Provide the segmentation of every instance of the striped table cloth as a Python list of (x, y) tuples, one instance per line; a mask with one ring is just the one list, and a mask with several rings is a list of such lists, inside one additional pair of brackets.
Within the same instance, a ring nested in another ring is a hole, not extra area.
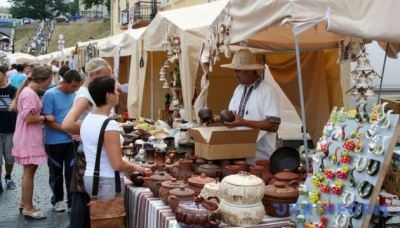
[[(151, 191), (147, 188), (133, 186), (129, 179), (125, 179), (125, 200), (127, 212), (127, 227), (132, 228), (179, 228), (181, 227), (177, 222), (174, 214), (169, 207), (170, 206), (164, 204), (159, 197), (154, 197)], [(265, 215), (261, 223), (253, 227), (262, 228), (280, 228), (286, 225), (291, 218), (275, 218)], [(233, 227), (223, 223), (218, 227), (224, 228)]]

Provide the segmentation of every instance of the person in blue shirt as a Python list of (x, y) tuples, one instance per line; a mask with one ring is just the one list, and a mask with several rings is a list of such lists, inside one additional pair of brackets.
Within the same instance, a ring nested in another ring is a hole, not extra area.
[(17, 73), (12, 75), (11, 78), (10, 84), (16, 88), (18, 88), (21, 83), (26, 80), (27, 76), (27, 75), (23, 73), (24, 69), (24, 66), (21, 64), (17, 64), (16, 68), (17, 72)]
[(72, 194), (70, 191), (70, 187), (74, 156), (73, 140), (70, 134), (64, 131), (61, 125), (65, 117), (71, 108), (75, 97), (75, 92), (80, 88), (81, 77), (78, 71), (74, 70), (70, 70), (65, 73), (63, 83), (53, 88), (47, 90), (44, 95), (42, 101), (43, 103), (42, 114), (52, 114), (55, 118), (55, 122), (44, 122), (44, 137), (45, 149), (48, 156), (48, 163), (50, 176), (49, 179), (50, 186), (53, 192), (51, 202), (56, 212), (62, 212), (66, 210), (64, 202), (63, 179), (63, 166), (65, 170), (64, 175), (67, 192), (67, 204), (68, 208), (71, 208), (71, 202)]

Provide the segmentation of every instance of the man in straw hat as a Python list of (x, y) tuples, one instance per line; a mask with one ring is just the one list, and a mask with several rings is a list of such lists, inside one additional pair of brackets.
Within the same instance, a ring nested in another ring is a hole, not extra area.
[[(266, 131), (266, 133), (257, 143), (256, 157), (247, 159), (248, 162), (254, 164), (256, 160), (263, 159), (269, 159), (270, 155), (276, 148), (276, 133), (279, 127), (281, 120), (279, 116), (279, 100), (278, 95), (274, 88), (264, 80), (257, 74), (257, 70), (261, 70), (265, 69), (265, 66), (257, 63), (254, 55), (249, 49), (245, 48), (239, 50), (234, 56), (231, 64), (220, 65), (223, 67), (234, 69), (234, 77), (238, 80), (239, 84), (235, 90), (228, 109), (234, 111), (235, 119), (233, 122), (227, 122), (223, 123), (229, 128), (236, 127), (247, 127)], [(219, 121), (221, 117), (217, 116), (213, 116), (213, 121)]]

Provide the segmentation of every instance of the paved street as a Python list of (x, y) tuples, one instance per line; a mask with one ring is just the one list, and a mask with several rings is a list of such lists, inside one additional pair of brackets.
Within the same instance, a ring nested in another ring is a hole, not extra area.
[(13, 180), (16, 182), (16, 189), (12, 190), (6, 190), (4, 180), (4, 166), (3, 169), (3, 174), (2, 178), (4, 191), (0, 196), (0, 228), (38, 227), (43, 228), (47, 227), (62, 228), (66, 228), (69, 224), (69, 212), (55, 212), (50, 202), (52, 194), (48, 183), (49, 173), (47, 164), (39, 165), (35, 178), (35, 184), (33, 200), (34, 200), (34, 205), (38, 206), (42, 211), (48, 215), (47, 218), (39, 220), (30, 219), (26, 219), (23, 215), (19, 213), (18, 202), (21, 197), (21, 179), (23, 171), (21, 166), (16, 164), (12, 176)]

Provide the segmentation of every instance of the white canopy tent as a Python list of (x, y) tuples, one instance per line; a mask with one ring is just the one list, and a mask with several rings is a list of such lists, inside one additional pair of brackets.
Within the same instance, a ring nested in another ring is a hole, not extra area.
[(36, 57), (29, 54), (23, 53), (17, 52), (19, 53), (8, 54), (6, 58), (8, 66), (9, 65), (13, 64), (11, 63), (22, 64), (26, 62), (33, 62), (37, 61), (37, 59)]

